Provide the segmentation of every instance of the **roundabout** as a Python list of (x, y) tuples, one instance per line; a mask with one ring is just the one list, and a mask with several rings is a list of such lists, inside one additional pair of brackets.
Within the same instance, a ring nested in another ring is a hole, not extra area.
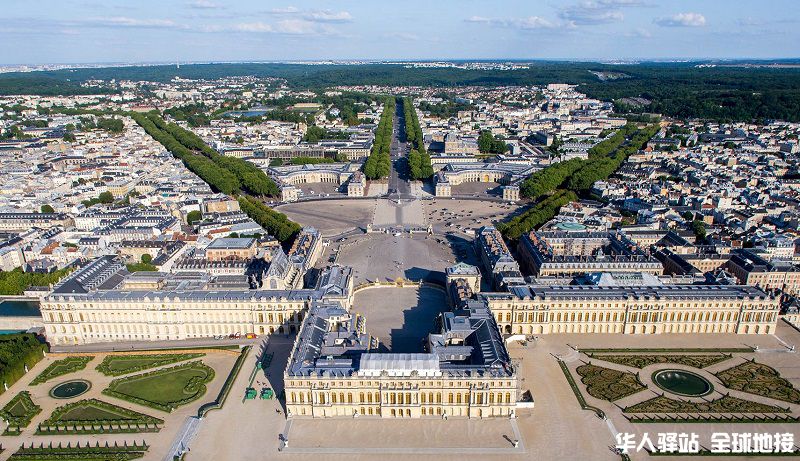
[(688, 397), (700, 397), (710, 394), (714, 388), (712, 384), (706, 379), (698, 374), (686, 370), (670, 369), (655, 371), (652, 376), (652, 380), (655, 385), (664, 390), (673, 394)]
[(85, 393), (91, 388), (91, 384), (88, 380), (77, 379), (76, 380), (72, 380), (61, 383), (55, 386), (49, 391), (49, 395), (53, 398), (58, 399), (67, 399), (76, 397)]

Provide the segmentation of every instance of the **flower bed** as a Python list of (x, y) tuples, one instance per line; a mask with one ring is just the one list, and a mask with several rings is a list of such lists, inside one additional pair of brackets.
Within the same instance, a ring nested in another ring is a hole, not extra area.
[(636, 375), (594, 365), (590, 363), (576, 367), (576, 371), (581, 377), (581, 382), (585, 385), (589, 395), (602, 400), (613, 401), (639, 392), (647, 388), (638, 379)]

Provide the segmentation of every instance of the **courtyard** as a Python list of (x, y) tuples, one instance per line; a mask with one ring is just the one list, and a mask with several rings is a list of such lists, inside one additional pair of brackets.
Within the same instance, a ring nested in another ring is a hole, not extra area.
[(415, 353), (423, 352), (423, 346), (428, 334), (434, 331), (435, 321), (439, 313), (448, 309), (444, 291), (427, 286), (418, 287), (411, 286), (407, 287), (380, 287), (364, 289), (355, 294), (353, 311), (366, 317), (367, 332), (381, 341), (378, 352)]
[[(410, 280), (434, 280), (444, 284), (444, 269), (454, 263), (457, 258), (447, 238), (423, 234), (411, 234), (402, 233), (398, 235), (383, 233), (372, 233), (350, 237), (342, 242), (337, 242), (327, 249), (319, 265), (326, 265), (334, 251), (338, 252), (336, 263), (354, 268), (355, 286), (365, 282), (384, 281), (393, 281), (399, 278)], [(464, 248), (464, 254), (469, 253)]]

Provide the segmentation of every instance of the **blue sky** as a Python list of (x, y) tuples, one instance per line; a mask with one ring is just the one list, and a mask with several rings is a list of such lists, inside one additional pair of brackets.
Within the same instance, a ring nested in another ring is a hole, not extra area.
[(0, 64), (130, 62), (361, 59), (576, 59), (765, 58), (800, 57), (800, 4), (795, 0), (559, 0), (407, 0), (309, 1), (208, 0), (3, 0), (0, 27)]

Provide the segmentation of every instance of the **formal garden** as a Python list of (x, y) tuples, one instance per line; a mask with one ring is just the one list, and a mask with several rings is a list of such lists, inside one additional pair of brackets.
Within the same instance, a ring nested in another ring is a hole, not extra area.
[(168, 412), (200, 398), (206, 391), (206, 384), (212, 381), (214, 377), (214, 370), (198, 360), (177, 366), (155, 370), (141, 374), (116, 379), (111, 382), (103, 394), (163, 411)]
[[(560, 365), (582, 408), (594, 411), (600, 417), (604, 412), (588, 403), (583, 395), (583, 390), (592, 397), (609, 402), (615, 402), (627, 397), (625, 406), (615, 405), (629, 421), (639, 423), (708, 423), (793, 423), (800, 422), (788, 405), (781, 405), (779, 401), (800, 404), (800, 392), (775, 369), (751, 360), (717, 372), (699, 371), (706, 368), (721, 369), (714, 366), (733, 359), (736, 352), (753, 353), (752, 349), (608, 349), (582, 350), (592, 360), (579, 365), (571, 371), (567, 364), (559, 360)], [(772, 402), (753, 401), (741, 395), (733, 396), (730, 391), (740, 391), (776, 400)], [(681, 365), (695, 370), (652, 366), (662, 364)], [(615, 369), (597, 365), (595, 360), (617, 364)], [(712, 384), (708, 375), (716, 376), (722, 384)], [(646, 368), (649, 380), (640, 376), (639, 371)], [(580, 377), (582, 389), (572, 377), (573, 373)], [(631, 398), (645, 389), (651, 392)]]
[(125, 441), (121, 446), (117, 442), (101, 445), (99, 441), (92, 444), (88, 442), (84, 444), (68, 442), (64, 444), (60, 443), (56, 446), (51, 443), (47, 445), (41, 443), (37, 445), (31, 444), (22, 446), (8, 459), (16, 461), (65, 461), (69, 460), (80, 461), (126, 461), (144, 457), (149, 447), (144, 441), (140, 444), (135, 442), (129, 445)]
[(183, 353), (179, 354), (162, 354), (140, 355), (108, 355), (104, 359), (96, 368), (99, 372), (107, 376), (118, 376), (137, 372), (170, 364), (203, 357), (206, 354), (200, 353)]
[(593, 359), (614, 363), (621, 365), (640, 369), (655, 364), (670, 363), (690, 366), (696, 368), (704, 368), (730, 359), (733, 355), (727, 354), (634, 354), (629, 355), (625, 354), (604, 354), (590, 353), (586, 354)]
[(641, 383), (636, 375), (632, 373), (623, 372), (587, 363), (578, 367), (576, 371), (581, 378), (581, 382), (584, 384), (589, 395), (602, 400), (613, 401), (626, 397), (646, 389), (645, 385)]
[(16, 435), (20, 434), (22, 430), (30, 424), (31, 420), (42, 411), (41, 407), (35, 404), (32, 400), (29, 391), (22, 391), (13, 397), (11, 401), (0, 410), (0, 417), (8, 424), (2, 435)]
[(57, 360), (52, 363), (35, 378), (31, 383), (31, 385), (37, 385), (58, 377), (85, 369), (87, 365), (94, 357), (92, 356), (70, 356), (63, 359)]
[(158, 432), (164, 421), (160, 419), (96, 399), (87, 399), (70, 403), (55, 409), (48, 419), (39, 424), (36, 433), (40, 435), (45, 434), (79, 434), (122, 433)]
[(800, 391), (793, 386), (789, 381), (782, 377), (778, 371), (769, 366), (753, 361), (749, 361), (717, 373), (717, 377), (727, 388), (800, 405)]

